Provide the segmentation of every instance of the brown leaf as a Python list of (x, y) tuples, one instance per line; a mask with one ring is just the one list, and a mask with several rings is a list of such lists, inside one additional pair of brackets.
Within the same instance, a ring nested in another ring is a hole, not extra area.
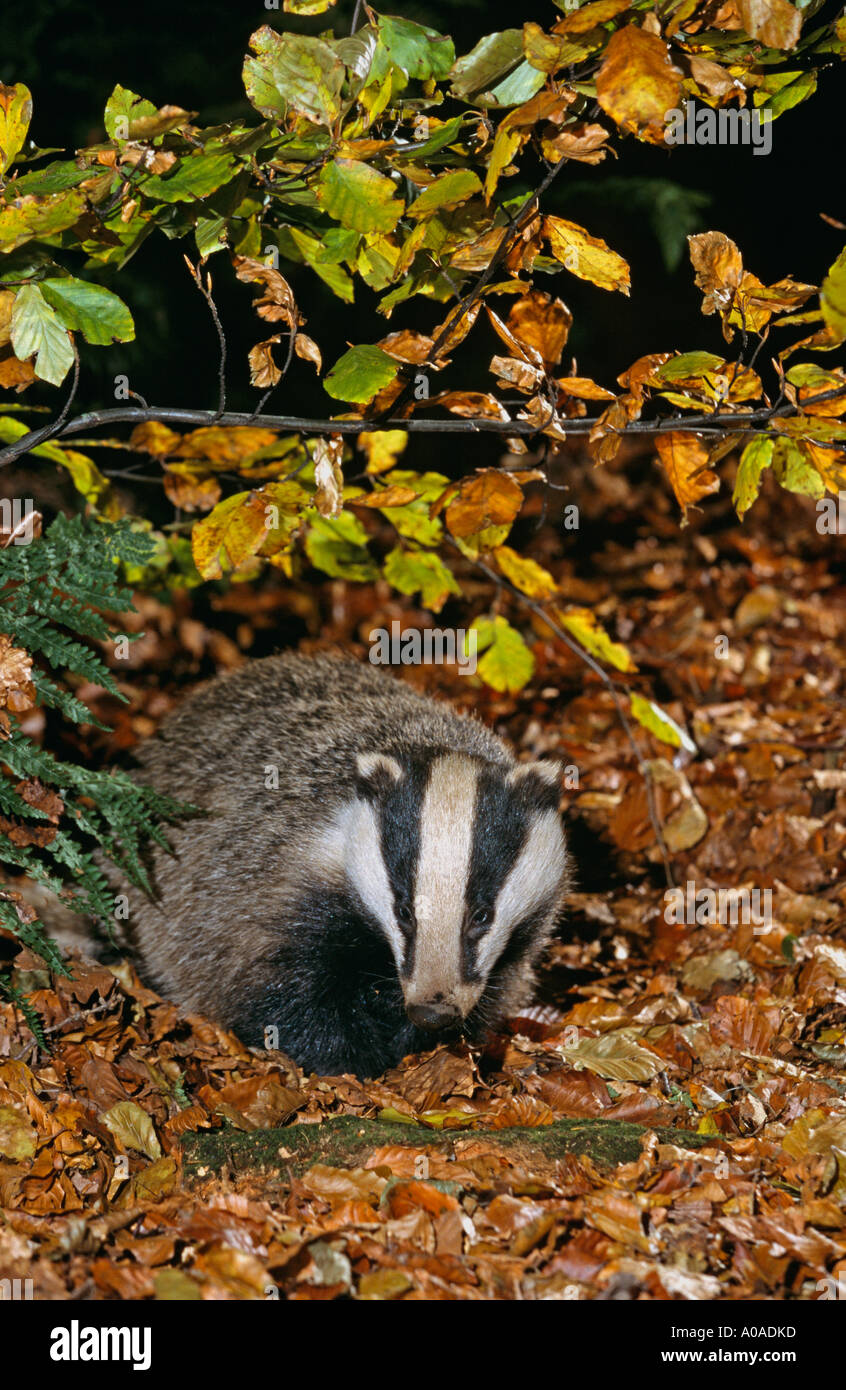
[(400, 485), (391, 485), (372, 493), (349, 500), (352, 506), (365, 506), (369, 508), (398, 507), (407, 505), (418, 497), (419, 493), (412, 488)]
[(604, 160), (606, 153), (604, 146), (609, 138), (608, 130), (596, 123), (578, 122), (542, 140), (542, 150), (544, 157), (551, 163), (556, 163), (565, 157), (579, 162), (595, 165)]
[(778, 1031), (780, 1020), (780, 1010), (776, 1007), (764, 1008), (745, 998), (731, 995), (725, 995), (718, 999), (709, 1023), (710, 1035), (717, 1044), (726, 1043), (731, 1047), (760, 1055), (765, 1055)]
[(517, 484), (506, 474), (494, 469), (487, 469), (461, 483), (458, 493), (450, 502), (446, 510), (446, 524), (452, 535), (462, 539), (475, 534), (489, 527), (510, 524), (519, 513), (523, 502), (523, 493)]
[(730, 305), (743, 273), (742, 255), (735, 243), (722, 233), (712, 231), (688, 237), (690, 258), (695, 272), (695, 283), (704, 293), (702, 313), (706, 315), (726, 310)]
[(341, 464), (343, 453), (343, 438), (339, 435), (334, 435), (327, 439), (321, 436), (314, 443), (314, 459), (315, 465), (314, 476), (317, 490), (314, 501), (320, 514), (324, 516), (336, 517), (341, 513), (344, 482)]
[(553, 365), (559, 361), (567, 341), (572, 322), (572, 314), (563, 301), (544, 292), (534, 290), (515, 302), (508, 315), (507, 328), (519, 343), (537, 353), (544, 364)]
[(32, 659), (25, 649), (15, 647), (7, 634), (0, 632), (0, 708), (7, 708), (14, 713), (22, 713), (35, 705), (36, 691), (32, 679)]
[(275, 362), (273, 355), (273, 347), (281, 341), (280, 335), (276, 335), (255, 345), (249, 350), (248, 359), (250, 370), (250, 384), (260, 389), (265, 389), (276, 385), (282, 379), (282, 371)]
[(430, 405), (439, 404), (454, 414), (469, 418), (483, 417), (508, 421), (510, 418), (505, 408), (497, 398), (489, 393), (462, 391), (450, 391), (441, 393), (428, 401)]
[(613, 33), (606, 48), (602, 65), (596, 77), (597, 101), (623, 131), (637, 134), (639, 138), (658, 145), (664, 144), (666, 114), (671, 110), (680, 108), (682, 97), (680, 72), (673, 66), (666, 41), (633, 24), (629, 24)]
[(294, 294), (284, 276), (276, 269), (258, 260), (248, 257), (236, 255), (233, 260), (237, 278), (243, 282), (258, 283), (264, 286), (264, 293), (254, 301), (254, 306), (261, 317), (270, 322), (284, 321), (293, 332), (297, 329), (299, 321)]
[(15, 790), (21, 798), (31, 806), (45, 813), (51, 824), (58, 824), (61, 814), (64, 809), (64, 803), (58, 793), (44, 786), (38, 778), (17, 783)]
[(695, 434), (678, 431), (673, 431), (656, 437), (656, 448), (685, 518), (687, 509), (705, 496), (718, 490), (719, 480), (716, 474), (708, 468), (709, 454), (707, 447)]
[(306, 334), (300, 332), (295, 336), (294, 351), (301, 359), (311, 362), (319, 374), (322, 370), (322, 355), (317, 343)]
[(215, 506), (220, 499), (222, 494), (220, 483), (213, 475), (194, 470), (188, 462), (171, 464), (163, 473), (163, 485), (165, 493), (173, 505), (187, 511), (205, 511)]
[(433, 344), (433, 338), (411, 329), (403, 329), (389, 334), (376, 344), (385, 352), (397, 360), (410, 364), (421, 365), (428, 360)]
[(30, 360), (21, 361), (11, 352), (0, 354), (0, 387), (18, 392), (22, 391), (36, 380), (35, 370)]
[(794, 48), (798, 42), (801, 34), (802, 18), (801, 12), (786, 0), (738, 0), (743, 27), (752, 38), (758, 39), (768, 47), (786, 50)]

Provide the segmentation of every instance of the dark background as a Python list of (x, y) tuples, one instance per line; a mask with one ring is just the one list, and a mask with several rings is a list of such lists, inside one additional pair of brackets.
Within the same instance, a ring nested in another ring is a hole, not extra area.
[[(669, 269), (659, 239), (661, 214), (654, 179), (676, 184), (675, 205), (685, 211), (686, 192), (696, 195), (675, 235), (679, 247), (685, 231), (720, 229), (739, 242), (747, 266), (767, 283), (788, 273), (817, 284), (843, 245), (844, 234), (822, 221), (821, 212), (845, 221), (841, 104), (844, 69), (836, 63), (821, 73), (818, 94), (774, 123), (771, 155), (755, 155), (751, 147), (686, 147), (667, 152), (624, 139), (619, 161), (567, 166), (545, 199), (545, 207), (580, 222), (626, 257), (632, 268), (632, 297), (607, 293), (568, 274), (537, 277), (538, 286), (562, 296), (576, 315), (568, 351), (578, 356), (579, 370), (611, 385), (618, 372), (646, 351), (724, 347), (716, 318), (703, 319), (686, 253)], [(301, 20), (255, 3), (239, 5), (217, 0), (149, 0), (144, 4), (95, 8), (86, 0), (16, 0), (6, 8), (0, 79), (27, 82), (35, 97), (32, 134), (39, 145), (74, 147), (103, 138), (102, 111), (117, 81), (159, 104), (172, 103), (197, 111), (201, 125), (253, 114), (244, 96), (240, 70), (250, 33), (264, 23), (309, 32), (349, 32), (353, 7), (349, 0), (322, 16)], [(194, 244), (154, 236), (119, 275), (115, 286), (136, 316), (137, 342), (117, 348), (86, 350), (78, 400), (81, 407), (112, 404), (114, 375), (123, 371), (150, 403), (207, 407), (216, 405), (216, 341), (206, 307), (188, 278), (181, 258)], [(378, 297), (357, 282), (355, 306), (342, 305), (307, 268), (284, 266), (328, 368), (351, 341), (374, 341), (391, 329), (407, 325), (429, 329), (441, 319), (444, 307), (423, 299), (400, 306), (389, 323), (372, 312)], [(559, 13), (548, 0), (534, 0), (519, 10), (476, 0), (386, 0), (384, 9), (452, 34), (458, 55), (468, 51), (483, 34), (533, 19), (548, 28)], [(249, 387), (245, 351), (262, 335), (249, 307), (251, 291), (235, 283), (226, 257), (219, 254), (209, 262), (230, 347), (229, 407), (253, 407), (257, 394)], [(268, 410), (325, 415), (333, 408), (309, 365), (295, 360), (288, 377), (272, 398)], [(493, 382), (481, 368), (486, 349), (501, 350), (480, 319), (470, 350), (456, 360), (449, 383), (479, 389)], [(501, 447), (492, 438), (479, 438), (469, 444), (479, 464), (491, 461)], [(36, 387), (25, 398), (55, 404), (56, 392)], [(503, 186), (511, 196), (530, 187), (513, 178)]]

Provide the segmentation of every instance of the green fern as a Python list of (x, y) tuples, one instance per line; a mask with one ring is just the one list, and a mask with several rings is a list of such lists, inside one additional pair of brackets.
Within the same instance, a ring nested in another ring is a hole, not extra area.
[[(162, 825), (191, 809), (136, 782), (123, 770), (104, 771), (61, 760), (31, 740), (12, 711), (0, 711), (0, 816), (0, 866), (16, 870), (61, 897), (65, 905), (110, 927), (115, 894), (94, 856), (105, 855), (133, 884), (150, 891), (140, 852), (148, 838), (168, 847)], [(125, 700), (99, 651), (89, 644), (127, 636), (113, 629), (109, 615), (133, 610), (131, 591), (119, 582), (120, 566), (144, 566), (155, 548), (151, 538), (128, 522), (58, 516), (41, 539), (0, 551), (0, 631), (33, 658), (32, 679), (38, 703), (53, 708), (69, 721), (106, 728), (67, 685), (68, 676), (84, 678)], [(42, 957), (53, 971), (67, 976), (70, 972), (42, 923), (16, 907), (14, 891), (0, 894), (0, 924)], [(7, 977), (0, 979), (0, 994), (20, 1006), (31, 1029), (37, 1021), (31, 1006)], [(57, 814), (29, 804), (25, 793), (46, 791), (59, 796), (62, 810)]]

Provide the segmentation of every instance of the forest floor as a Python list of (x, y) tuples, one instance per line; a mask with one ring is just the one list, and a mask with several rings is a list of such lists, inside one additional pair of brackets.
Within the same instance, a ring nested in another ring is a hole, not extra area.
[[(743, 526), (719, 503), (684, 531), (656, 475), (618, 468), (583, 472), (578, 481), (583, 530), (576, 545), (547, 517), (528, 550), (560, 580), (563, 602), (587, 605), (635, 657), (640, 673), (621, 682), (660, 702), (687, 731), (698, 751), (677, 753), (636, 726), (641, 756), (650, 759), (676, 899), (670, 897), (640, 768), (606, 689), (559, 641), (502, 596), (503, 610), (533, 638), (536, 674), (519, 695), (498, 695), (448, 668), (408, 668), (399, 673), (488, 720), (526, 756), (555, 754), (572, 770), (564, 807), (579, 877), (566, 920), (543, 965), (538, 1003), (480, 1050), (456, 1046), (409, 1058), (379, 1079), (306, 1076), (282, 1054), (248, 1050), (211, 1020), (187, 1015), (146, 988), (130, 967), (75, 962), (73, 979), (50, 979), (39, 959), (20, 949), (14, 974), (42, 1017), (50, 1051), (39, 1048), (15, 1007), (0, 1004), (0, 1277), (32, 1279), (36, 1298), (170, 1299), (829, 1299), (846, 1289), (846, 599), (841, 539), (817, 535), (812, 502), (768, 494)], [(370, 627), (428, 620), (378, 588), (286, 586), (277, 579), (234, 586), (205, 607), (182, 592), (166, 604), (142, 595), (136, 625), (145, 632), (118, 674), (128, 705), (89, 689), (81, 693), (115, 732), (84, 731), (82, 748), (99, 762), (131, 751), (196, 680), (298, 637), (305, 649), (338, 643), (363, 655)], [(490, 601), (489, 584), (461, 575), (470, 605)], [(747, 889), (736, 923), (716, 890)], [(333, 1130), (314, 1128), (327, 1117), (349, 1117)], [(619, 1151), (596, 1137), (620, 1136)]]

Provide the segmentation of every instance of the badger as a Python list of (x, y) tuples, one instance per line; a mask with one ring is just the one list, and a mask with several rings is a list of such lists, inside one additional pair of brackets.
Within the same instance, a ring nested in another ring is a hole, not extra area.
[(128, 941), (146, 981), (188, 1009), (211, 1015), (249, 1044), (277, 1046), (308, 1072), (376, 1076), (405, 1056), (461, 1034), (475, 1043), (531, 997), (535, 965), (558, 919), (568, 887), (568, 855), (558, 807), (560, 766), (550, 761), (519, 763), (505, 743), (482, 723), (368, 665), (344, 657), (285, 654), (256, 660), (195, 690), (138, 751), (139, 778), (203, 811), (170, 832), (172, 853), (150, 846), (153, 899), (129, 885)]

